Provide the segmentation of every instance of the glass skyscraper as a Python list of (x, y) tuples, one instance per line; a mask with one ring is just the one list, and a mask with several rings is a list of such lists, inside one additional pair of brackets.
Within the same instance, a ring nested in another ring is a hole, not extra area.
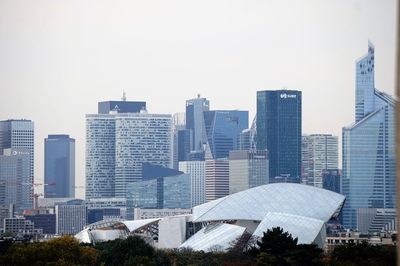
[(207, 142), (207, 136), (204, 121), (204, 111), (208, 111), (210, 107), (210, 102), (205, 98), (201, 98), (199, 94), (197, 98), (191, 99), (186, 101), (186, 128), (190, 130), (191, 142), (191, 150), (196, 151), (204, 151), (204, 146)]
[(33, 194), (34, 172), (34, 122), (30, 120), (20, 119), (22, 120), (10, 120), (0, 121), (0, 154), (3, 154), (3, 149), (12, 149), (16, 151), (29, 152), (29, 180), (20, 184), (8, 184), (8, 186), (21, 186), (23, 193), (29, 201), (32, 208), (33, 200)]
[(269, 176), (271, 182), (281, 182), (277, 180), (284, 180), (287, 182), (299, 182), (301, 174), (301, 147), (302, 125), (302, 95), (301, 91), (289, 90), (278, 90), (274, 91), (257, 91), (257, 112), (256, 125), (257, 135), (256, 139), (257, 150), (268, 150), (269, 158)]
[[(374, 78), (374, 46), (370, 43), (368, 49), (368, 54), (356, 62), (356, 82), (355, 123), (350, 126), (343, 128), (343, 164), (342, 191), (346, 198), (345, 204), (343, 210), (343, 223), (346, 228), (358, 228), (357, 217), (357, 213), (364, 208), (381, 208), (385, 209), (396, 208), (396, 196), (395, 127), (395, 102), (392, 97), (375, 89)], [(360, 224), (364, 221), (358, 221)]]
[(45, 140), (45, 178), (44, 196), (48, 198), (75, 198), (75, 139), (69, 137), (69, 135), (50, 135)]
[(228, 158), (229, 156), (229, 151), (238, 149), (238, 138), (240, 134), (243, 130), (248, 128), (248, 111), (228, 110), (218, 110), (214, 111), (204, 111), (204, 118), (207, 135), (208, 142), (211, 153), (211, 159)]

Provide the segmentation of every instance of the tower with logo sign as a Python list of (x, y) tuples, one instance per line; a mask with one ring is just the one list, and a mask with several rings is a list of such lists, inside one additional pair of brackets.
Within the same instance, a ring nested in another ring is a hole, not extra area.
[(301, 146), (302, 124), (302, 95), (301, 91), (293, 90), (266, 90), (266, 91), (257, 91), (257, 150), (268, 150), (269, 154), (269, 172), (270, 182), (299, 182), (301, 174)]

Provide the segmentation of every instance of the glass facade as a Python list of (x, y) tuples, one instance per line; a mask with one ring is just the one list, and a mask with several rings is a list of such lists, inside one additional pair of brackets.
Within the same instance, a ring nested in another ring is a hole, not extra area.
[(240, 134), (243, 130), (248, 128), (248, 111), (226, 110), (220, 110), (216, 111), (204, 111), (204, 118), (207, 135), (207, 138), (211, 153), (212, 159), (227, 158), (229, 157), (229, 151), (238, 149), (238, 138)]
[(301, 91), (289, 90), (279, 90), (275, 91), (257, 91), (257, 116), (256, 120), (257, 140), (257, 150), (268, 150), (269, 154), (269, 175), (272, 182), (275, 182), (275, 177), (284, 177), (284, 180), (294, 182), (300, 182), (301, 170), (301, 155), (302, 109), (302, 95)]
[(24, 151), (28, 151), (30, 164), (29, 165), (29, 181), (20, 186), (22, 190), (24, 195), (29, 199), (31, 208), (33, 203), (33, 194), (34, 172), (34, 122), (30, 120), (21, 119), (23, 120), (10, 120), (0, 121), (0, 153), (1, 155), (4, 149), (12, 149)]
[(0, 205), (7, 206), (13, 204), (17, 213), (21, 215), (24, 210), (28, 210), (32, 208), (32, 199), (30, 196), (30, 190), (32, 187), (30, 175), (30, 155), (29, 150), (13, 149), (3, 149), (3, 155), (0, 155)]
[(180, 174), (182, 175), (162, 177), (136, 182), (128, 185), (127, 199), (131, 208), (157, 209), (170, 208), (181, 208), (183, 209), (191, 207), (191, 177), (187, 174)]
[(203, 145), (207, 142), (207, 136), (204, 121), (204, 117), (203, 112), (209, 110), (210, 105), (209, 101), (205, 98), (200, 98), (199, 94), (197, 98), (191, 99), (186, 101), (186, 129), (190, 130), (191, 142), (191, 149), (196, 151), (204, 149)]
[(44, 196), (47, 197), (60, 198), (75, 197), (75, 140), (67, 135), (50, 135), (45, 140), (45, 179)]
[(396, 193), (395, 130), (395, 100), (387, 94), (377, 91), (374, 87), (374, 48), (370, 43), (367, 55), (356, 62), (357, 73), (356, 71), (356, 123), (348, 127), (343, 127), (343, 165), (342, 192), (346, 196), (346, 200), (343, 211), (343, 223), (345, 227), (354, 229), (358, 227), (357, 222), (357, 210), (361, 208), (395, 208)]

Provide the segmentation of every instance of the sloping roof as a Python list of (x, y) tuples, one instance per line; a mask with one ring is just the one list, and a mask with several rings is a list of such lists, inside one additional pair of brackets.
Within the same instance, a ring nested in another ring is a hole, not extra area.
[(268, 212), (277, 212), (290, 214), (307, 217), (320, 220), (326, 222), (335, 214), (336, 214), (343, 204), (345, 197), (340, 194), (327, 190), (311, 186), (291, 183), (274, 183), (253, 188), (230, 195), (217, 200), (200, 205), (193, 208), (193, 222), (215, 221), (234, 220), (249, 220), (262, 221)]
[(264, 232), (275, 227), (280, 227), (291, 234), (293, 238), (298, 238), (298, 244), (312, 244), (322, 229), (324, 229), (324, 221), (311, 218), (284, 213), (280, 213), (270, 212), (264, 218), (256, 229), (252, 236), (262, 237)]
[(200, 250), (208, 252), (209, 251), (225, 251), (234, 244), (237, 239), (242, 236), (246, 229), (245, 227), (222, 223), (216, 224), (211, 224), (203, 228), (195, 234), (182, 244), (179, 248), (190, 248), (194, 250), (200, 251)]

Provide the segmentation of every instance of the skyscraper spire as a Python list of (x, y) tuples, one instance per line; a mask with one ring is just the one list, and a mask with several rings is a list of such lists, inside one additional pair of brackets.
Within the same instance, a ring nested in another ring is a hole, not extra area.
[(121, 99), (123, 100), (121, 101), (126, 101), (126, 94), (124, 90), (123, 91), (123, 95)]

